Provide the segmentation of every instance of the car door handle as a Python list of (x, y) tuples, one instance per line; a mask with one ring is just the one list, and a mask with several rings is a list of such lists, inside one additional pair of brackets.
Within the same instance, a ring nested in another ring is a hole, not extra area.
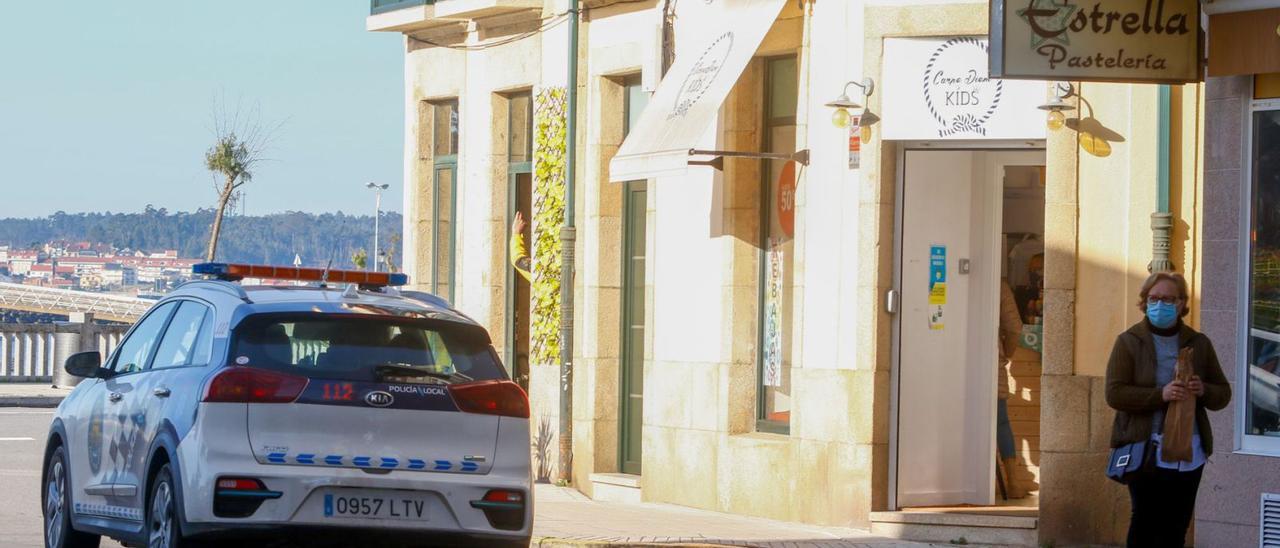
[(108, 399), (112, 402), (119, 402), (123, 397), (122, 393), (115, 392), (109, 393)]
[(170, 396), (171, 392), (167, 387), (158, 387), (153, 390), (153, 394), (158, 397), (165, 398)]

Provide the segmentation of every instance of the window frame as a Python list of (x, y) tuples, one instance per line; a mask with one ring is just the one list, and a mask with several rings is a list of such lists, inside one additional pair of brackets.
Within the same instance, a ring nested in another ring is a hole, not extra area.
[[(635, 230), (629, 220), (630, 211), (636, 200), (635, 193), (648, 191), (648, 179), (626, 181), (621, 184), (622, 199), (619, 214), (622, 235), (619, 262), (621, 286), (619, 300), (620, 320), (618, 324), (619, 334), (618, 347), (618, 435), (617, 470), (623, 473), (641, 474), (643, 467), (643, 459), (632, 466), (627, 460), (631, 428), (623, 415), (627, 407), (632, 387), (625, 366), (636, 342), (629, 332), (627, 321), (632, 315), (632, 301), (625, 290), (635, 286), (630, 263), (633, 257)], [(622, 114), (623, 140), (630, 134), (633, 104), (631, 90), (638, 87), (652, 99), (652, 93), (643, 91), (642, 75), (632, 74), (617, 79), (622, 91), (623, 105)], [(646, 363), (645, 349), (641, 348), (641, 368)], [(645, 331), (650, 328), (647, 316)], [(647, 100), (641, 111), (649, 105)], [(647, 223), (643, 230), (648, 231)], [(644, 346), (643, 336), (640, 345)], [(644, 311), (646, 315), (652, 311)]]
[(204, 308), (204, 314), (195, 339), (192, 344), (193, 357), (199, 352), (198, 348), (207, 333), (210, 349), (208, 362), (202, 363), (194, 361), (184, 365), (155, 368), (155, 354), (152, 355), (144, 371), (159, 371), (176, 370), (197, 367), (206, 367), (214, 362), (213, 341), (214, 337), (213, 326), (216, 322), (214, 309), (209, 303), (196, 299), (184, 298), (171, 301), (179, 304), (167, 319), (156, 348), (157, 354), (168, 335), (174, 319), (182, 306), (189, 303)]
[(1244, 291), (1237, 291), (1237, 349), (1235, 383), (1237, 387), (1242, 387), (1235, 399), (1235, 421), (1234, 452), (1259, 456), (1280, 457), (1280, 436), (1267, 436), (1248, 434), (1247, 428), (1250, 403), (1249, 390), (1249, 376), (1252, 359), (1252, 317), (1253, 269), (1252, 255), (1254, 251), (1251, 237), (1254, 221), (1256, 142), (1257, 137), (1255, 117), (1259, 112), (1280, 111), (1280, 99), (1251, 100), (1245, 110), (1244, 139), (1245, 149), (1241, 197), (1240, 236), (1239, 240), (1240, 268), (1239, 286)]
[[(432, 242), (431, 247), (432, 267), (430, 281), (431, 293), (439, 296), (439, 286), (441, 281), (438, 249), (441, 206), (440, 199), (441, 190), (440, 173), (447, 170), (451, 173), (450, 184), (451, 188), (449, 210), (449, 248), (447, 269), (448, 301), (453, 303), (456, 293), (457, 219), (457, 198), (460, 185), (459, 159), (463, 129), (460, 108), (460, 101), (457, 97), (428, 101), (432, 108)], [(450, 139), (449, 155), (439, 155), (435, 153), (441, 135), (437, 133), (439, 122), (436, 118), (441, 107), (451, 105), (453, 114), (458, 118), (458, 126), (455, 140), (453, 131), (447, 132), (445, 137)]]
[[(534, 98), (532, 88), (507, 93), (503, 95), (507, 102), (507, 195), (505, 233), (503, 244), (505, 261), (503, 266), (507, 297), (503, 300), (507, 320), (504, 327), (504, 367), (511, 378), (515, 379), (516, 356), (514, 343), (517, 288), (517, 275), (514, 268), (510, 266), (513, 259), (508, 244), (512, 238), (511, 228), (518, 206), (518, 176), (533, 173), (533, 132)], [(511, 148), (514, 127), (512, 114), (514, 102), (517, 97), (528, 97), (528, 135), (529, 153), (525, 162), (511, 162), (515, 155)], [(527, 249), (531, 249), (532, 242), (525, 242)], [(526, 223), (532, 223), (532, 219), (526, 219)]]
[[(757, 284), (756, 337), (756, 414), (755, 419), (756, 431), (790, 436), (790, 421), (785, 422), (766, 419), (767, 387), (763, 384), (764, 368), (764, 335), (765, 303), (768, 261), (767, 243), (771, 226), (770, 208), (774, 205), (771, 195), (772, 183), (768, 160), (761, 160), (759, 207), (759, 239)], [(757, 57), (762, 64), (762, 110), (760, 114), (761, 151), (769, 151), (772, 146), (772, 128), (789, 124), (798, 127), (799, 100), (800, 96), (798, 92), (796, 109), (792, 116), (771, 118), (773, 82), (771, 76), (770, 64), (776, 61), (790, 59), (795, 60), (797, 80), (799, 76), (800, 65), (799, 52), (787, 54)]]
[[(173, 316), (183, 299), (172, 299), (157, 303), (141, 318), (133, 324), (114, 349), (104, 368), (112, 371), (111, 379), (138, 374), (150, 371), (151, 364), (168, 328)], [(133, 371), (123, 372), (116, 370), (121, 353), (138, 328), (158, 313), (161, 308), (173, 303), (173, 308), (166, 313), (168, 315), (164, 318), (157, 335), (156, 346), (148, 356), (145, 364)]]

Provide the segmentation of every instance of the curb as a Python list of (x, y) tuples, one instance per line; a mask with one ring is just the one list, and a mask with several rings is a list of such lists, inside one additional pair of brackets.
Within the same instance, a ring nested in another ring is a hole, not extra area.
[(530, 544), (531, 548), (722, 548), (731, 545), (713, 543), (699, 542), (641, 542), (622, 540), (583, 540), (552, 538), (534, 538)]
[(0, 396), (0, 407), (19, 407), (42, 408), (57, 408), (65, 396)]

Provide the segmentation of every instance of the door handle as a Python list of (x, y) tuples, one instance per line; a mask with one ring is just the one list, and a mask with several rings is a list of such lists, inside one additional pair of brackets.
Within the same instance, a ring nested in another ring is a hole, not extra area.
[(153, 394), (158, 397), (165, 398), (169, 397), (171, 393), (170, 389), (166, 387), (158, 387), (153, 390)]
[(899, 292), (895, 289), (889, 289), (885, 295), (885, 309), (888, 314), (897, 314), (899, 309)]
[(123, 397), (122, 393), (115, 392), (111, 392), (108, 397), (109, 401), (113, 402), (119, 402)]

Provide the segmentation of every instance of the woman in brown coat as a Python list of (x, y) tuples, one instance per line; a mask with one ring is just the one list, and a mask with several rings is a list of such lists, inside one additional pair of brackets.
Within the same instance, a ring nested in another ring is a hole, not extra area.
[[(1181, 322), (1189, 312), (1187, 283), (1181, 275), (1172, 273), (1155, 273), (1143, 284), (1138, 305), (1146, 317), (1117, 338), (1107, 367), (1106, 384), (1106, 401), (1116, 412), (1111, 439), (1112, 448), (1153, 439), (1156, 449), (1149, 465), (1127, 483), (1133, 508), (1127, 542), (1130, 547), (1181, 547), (1194, 510), (1195, 500), (1205, 461), (1213, 450), (1213, 438), (1206, 410), (1221, 410), (1229, 404), (1231, 391), (1209, 339)], [(1196, 397), (1195, 420), (1192, 439), (1192, 459), (1188, 461), (1165, 461), (1159, 449), (1165, 412), (1169, 402)], [(1173, 379), (1180, 348), (1192, 348), (1193, 377), (1187, 384)]]

